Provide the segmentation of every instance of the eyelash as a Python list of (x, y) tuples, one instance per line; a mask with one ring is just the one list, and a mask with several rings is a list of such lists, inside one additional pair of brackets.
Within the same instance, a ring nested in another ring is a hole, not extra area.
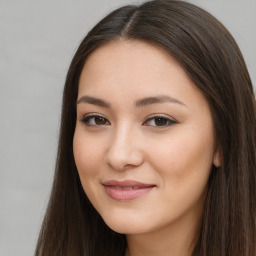
[[(142, 125), (155, 127), (159, 129), (174, 125), (174, 124), (178, 123), (177, 122), (171, 119), (161, 115), (155, 115), (145, 119), (147, 120), (142, 123), (144, 124)], [(84, 116), (84, 118), (80, 121), (83, 122), (85, 125), (90, 126), (99, 126), (110, 125), (111, 123), (104, 117), (100, 115), (92, 114), (91, 114)], [(148, 122), (153, 121), (155, 122), (155, 124), (157, 119), (161, 119), (157, 121), (164, 121), (165, 123), (164, 125), (147, 125), (146, 123), (150, 123)], [(102, 118), (101, 122), (102, 121), (106, 123), (101, 124), (97, 124), (96, 122), (96, 118)], [(94, 124), (90, 124), (89, 122), (94, 119)]]
[(156, 125), (156, 119), (161, 119), (161, 121), (165, 121), (166, 123), (163, 125), (158, 125), (160, 126), (154, 125), (145, 125), (147, 126), (151, 126), (155, 127), (159, 129), (174, 125), (174, 124), (178, 123), (177, 122), (165, 116), (159, 115), (154, 115), (152, 116), (148, 118), (147, 118), (145, 122), (143, 122), (143, 126), (144, 125), (149, 122), (153, 120)]
[[(107, 119), (100, 115), (93, 114), (89, 114), (89, 115), (84, 116), (82, 120), (80, 120), (84, 123), (86, 124), (84, 125), (91, 126), (99, 126), (106, 125), (110, 125), (110, 123)], [(108, 124), (102, 124), (100, 125), (95, 123), (95, 119), (98, 118), (102, 118), (102, 120), (108, 122)], [(94, 119), (94, 123), (96, 124), (91, 124), (89, 123), (93, 118)]]

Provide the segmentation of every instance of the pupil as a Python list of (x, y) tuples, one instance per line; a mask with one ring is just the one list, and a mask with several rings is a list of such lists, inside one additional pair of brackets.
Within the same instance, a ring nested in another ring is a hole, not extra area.
[(165, 126), (167, 124), (167, 120), (164, 118), (156, 118), (155, 120), (155, 124), (158, 126)]
[(95, 123), (98, 125), (102, 125), (105, 124), (105, 118), (101, 117), (96, 117), (95, 119)]

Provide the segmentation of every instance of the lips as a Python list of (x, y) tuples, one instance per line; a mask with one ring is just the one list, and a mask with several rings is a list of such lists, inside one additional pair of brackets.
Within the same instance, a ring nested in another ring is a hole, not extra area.
[(134, 200), (146, 194), (152, 190), (157, 185), (151, 184), (142, 183), (140, 182), (131, 180), (119, 181), (113, 180), (109, 180), (105, 182), (103, 182), (103, 184), (106, 192), (108, 196), (115, 200), (120, 201), (127, 201)]

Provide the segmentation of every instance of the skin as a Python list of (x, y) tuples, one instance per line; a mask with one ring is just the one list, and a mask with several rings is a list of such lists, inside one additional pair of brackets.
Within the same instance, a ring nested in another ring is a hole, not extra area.
[[(207, 187), (208, 178), (213, 164), (220, 166), (219, 154), (214, 145), (214, 129), (211, 113), (207, 102), (202, 94), (190, 80), (180, 65), (168, 54), (163, 50), (153, 45), (139, 41), (129, 41), (120, 39), (103, 45), (90, 55), (85, 64), (80, 77), (79, 84), (77, 111), (77, 120), (73, 143), (74, 155), (81, 182), (86, 194), (96, 209), (109, 227), (117, 232), (126, 234), (128, 245), (126, 255), (133, 256), (170, 255), (174, 256), (191, 255), (201, 218)], [(125, 201), (114, 200), (108, 196), (102, 182), (112, 179), (122, 181), (127, 179), (156, 185), (149, 192), (133, 200)], [(136, 106), (134, 102), (147, 97), (163, 96), (175, 99), (170, 102), (153, 102)], [(98, 102), (89, 100), (83, 100), (85, 95), (105, 101), (109, 106), (104, 106)], [(104, 118), (91, 117), (83, 119), (93, 114)], [(154, 119), (155, 115), (162, 116), (160, 120)]]

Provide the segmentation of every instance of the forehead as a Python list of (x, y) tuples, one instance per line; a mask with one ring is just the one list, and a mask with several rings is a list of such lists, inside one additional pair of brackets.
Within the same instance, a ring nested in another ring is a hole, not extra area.
[(175, 59), (169, 54), (161, 48), (151, 44), (140, 41), (134, 41), (136, 40), (129, 41), (121, 39), (106, 44), (98, 48), (90, 55), (86, 61), (80, 77), (80, 84), (92, 80), (96, 82), (105, 81), (105, 85), (108, 84), (108, 86), (117, 79), (122, 79), (123, 82), (120, 87), (127, 82), (130, 84), (133, 83), (144, 83), (157, 78), (158, 82), (158, 87), (162, 80), (167, 79), (171, 82), (169, 78), (172, 75), (174, 81), (180, 79), (187, 82), (190, 82), (185, 72)]
[(121, 39), (106, 44), (98, 48), (90, 55), (86, 61), (80, 77), (79, 86), (79, 98), (85, 94), (111, 99), (115, 97), (124, 98), (137, 98), (150, 97), (154, 95), (159, 95), (168, 94), (169, 96), (178, 98), (182, 101), (190, 101), (193, 99), (199, 102), (204, 100), (201, 93), (189, 78), (184, 70), (178, 62), (168, 53), (159, 47), (145, 42), (133, 40), (130, 41)]

